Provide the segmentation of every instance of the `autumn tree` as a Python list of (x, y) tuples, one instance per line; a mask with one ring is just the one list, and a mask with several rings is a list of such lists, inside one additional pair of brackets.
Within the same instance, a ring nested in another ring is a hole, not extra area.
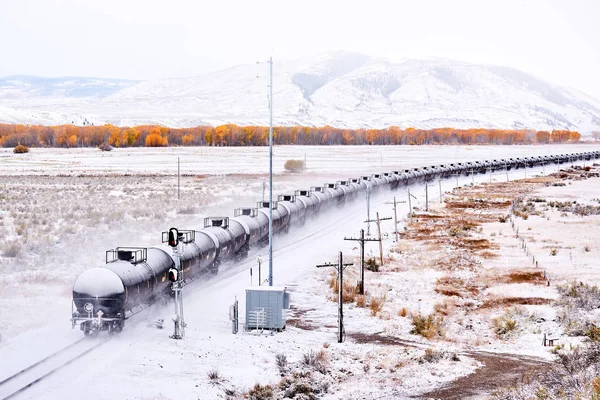
[(536, 134), (536, 141), (539, 143), (549, 143), (550, 139), (550, 132), (546, 131), (537, 131)]

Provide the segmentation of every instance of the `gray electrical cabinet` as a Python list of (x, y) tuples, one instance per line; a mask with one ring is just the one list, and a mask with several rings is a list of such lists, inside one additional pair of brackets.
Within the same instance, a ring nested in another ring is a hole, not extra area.
[(245, 330), (275, 330), (280, 331), (284, 329), (286, 325), (286, 315), (284, 310), (289, 309), (290, 303), (290, 297), (284, 286), (253, 286), (246, 289), (246, 307)]

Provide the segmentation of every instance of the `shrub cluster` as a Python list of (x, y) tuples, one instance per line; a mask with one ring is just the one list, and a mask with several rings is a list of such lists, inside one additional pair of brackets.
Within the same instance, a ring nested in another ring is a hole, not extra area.
[(28, 153), (29, 151), (29, 147), (19, 144), (13, 149), (13, 153), (18, 154)]
[(443, 320), (442, 317), (437, 317), (433, 315), (424, 316), (419, 314), (412, 316), (412, 328), (409, 333), (413, 334), (423, 336), (424, 338), (431, 339), (435, 337), (439, 337), (443, 336), (442, 328), (442, 324)]
[(512, 386), (500, 389), (494, 393), (493, 399), (504, 400), (541, 399), (590, 399), (595, 400), (600, 398), (600, 343), (596, 342), (587, 347), (577, 347), (571, 351), (557, 350), (558, 362), (548, 371), (543, 371), (533, 374), (526, 374)]
[(303, 160), (295, 160), (291, 159), (286, 161), (284, 165), (284, 169), (287, 171), (294, 172), (292, 173), (302, 172), (305, 168), (305, 164)]

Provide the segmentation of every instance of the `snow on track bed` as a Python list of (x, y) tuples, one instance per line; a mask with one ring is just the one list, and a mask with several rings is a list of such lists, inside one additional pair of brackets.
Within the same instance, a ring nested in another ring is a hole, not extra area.
[(0, 400), (6, 400), (11, 399), (52, 374), (76, 361), (108, 341), (108, 338), (83, 338), (62, 349), (11, 375), (3, 379), (0, 383)]

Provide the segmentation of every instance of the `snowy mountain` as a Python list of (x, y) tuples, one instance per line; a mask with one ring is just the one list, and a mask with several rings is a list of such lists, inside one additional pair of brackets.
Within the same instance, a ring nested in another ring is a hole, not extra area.
[[(426, 128), (448, 126), (460, 128), (482, 127), (495, 128), (571, 129), (586, 132), (600, 128), (600, 101), (571, 89), (562, 88), (520, 71), (504, 67), (478, 65), (446, 60), (407, 60), (395, 63), (352, 53), (333, 53), (309, 60), (276, 62), (273, 68), (274, 124), (328, 125), (339, 127), (382, 127), (391, 126)], [(49, 124), (72, 123), (112, 123), (120, 126), (153, 123), (176, 127), (227, 123), (268, 125), (268, 67), (264, 64), (238, 66), (194, 77), (145, 81), (87, 78), (48, 78), (13, 76), (0, 79), (0, 122)]]

